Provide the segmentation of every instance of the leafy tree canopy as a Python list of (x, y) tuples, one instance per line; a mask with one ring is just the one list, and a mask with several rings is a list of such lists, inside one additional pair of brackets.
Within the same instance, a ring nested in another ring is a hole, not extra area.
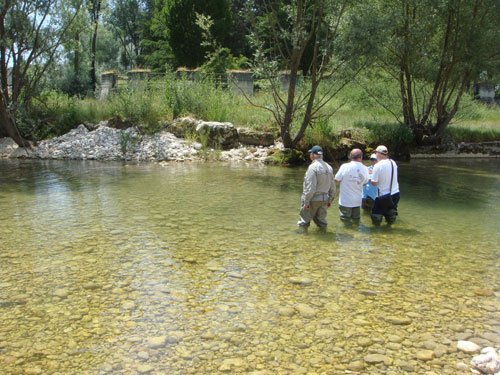
[(179, 66), (196, 67), (200, 65), (205, 61), (206, 49), (202, 44), (202, 31), (196, 24), (197, 14), (202, 14), (209, 17), (213, 22), (211, 33), (216, 40), (222, 44), (229, 33), (232, 23), (232, 19), (228, 0), (165, 0), (164, 4), (156, 15), (153, 24), (153, 28), (157, 35), (161, 36), (168, 43), (173, 55), (173, 66)]

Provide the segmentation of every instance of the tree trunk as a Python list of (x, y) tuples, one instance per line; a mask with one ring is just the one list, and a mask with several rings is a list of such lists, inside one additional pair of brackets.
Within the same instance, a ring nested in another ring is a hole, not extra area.
[(281, 134), (282, 140), (285, 148), (294, 148), (295, 146), (292, 137), (290, 133), (293, 117), (297, 80), (298, 66), (300, 62), (301, 55), (300, 51), (295, 51), (292, 58), (290, 70), (290, 76), (287, 99), (286, 107), (284, 116), (282, 124), (280, 124)]
[(91, 86), (94, 93), (96, 92), (97, 83), (96, 70), (96, 54), (97, 36), (99, 19), (101, 3), (101, 0), (96, 0), (98, 1), (94, 1), (94, 7), (92, 10), (92, 15), (94, 23), (94, 28), (92, 37), (91, 48), (91, 67), (90, 76)]
[(78, 77), (80, 73), (80, 65), (81, 67), (80, 58), (80, 34), (78, 31), (75, 35), (75, 43), (77, 47), (75, 48), (74, 52), (74, 56), (73, 67), (75, 76)]
[(97, 29), (98, 27), (96, 22), (94, 29), (93, 38), (92, 36), (91, 57), (91, 62), (90, 79), (92, 91), (95, 93), (96, 91), (97, 82), (96, 73), (96, 49), (97, 33)]
[(8, 136), (14, 140), (20, 147), (30, 147), (33, 145), (29, 141), (22, 137), (17, 128), (6, 107), (0, 102), (0, 133), (3, 132)]

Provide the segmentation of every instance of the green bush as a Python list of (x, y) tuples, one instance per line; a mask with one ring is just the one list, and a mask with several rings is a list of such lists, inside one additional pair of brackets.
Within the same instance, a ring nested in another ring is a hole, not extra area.
[(332, 137), (332, 124), (326, 119), (321, 119), (316, 122), (310, 127), (306, 131), (303, 142), (308, 145), (323, 144), (327, 144)]
[(355, 127), (367, 129), (366, 137), (365, 141), (370, 145), (374, 147), (380, 144), (384, 144), (390, 149), (392, 153), (403, 153), (414, 144), (414, 138), (410, 128), (403, 124), (391, 123), (364, 122), (355, 124)]
[(93, 115), (89, 114), (81, 104), (81, 100), (74, 97), (70, 97), (64, 94), (58, 93), (54, 91), (44, 93), (35, 100), (30, 103), (30, 107), (24, 111), (20, 112), (17, 117), (18, 124), (22, 132), (26, 134), (30, 134), (34, 140), (39, 140), (53, 137), (61, 135), (76, 127), (77, 125), (93, 119)]
[(465, 142), (470, 143), (477, 142), (500, 141), (500, 129), (486, 128), (474, 128), (463, 126), (454, 126), (452, 125), (447, 128), (445, 132), (445, 136), (449, 137), (455, 142)]

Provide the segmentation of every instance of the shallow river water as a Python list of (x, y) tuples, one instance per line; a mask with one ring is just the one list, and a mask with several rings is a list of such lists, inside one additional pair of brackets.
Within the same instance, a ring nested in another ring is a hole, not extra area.
[(456, 350), (457, 340), (471, 340), (482, 346), (499, 346), (499, 232), (500, 164), (498, 160), (450, 161), (424, 160), (400, 164), (401, 200), (398, 221), (392, 228), (373, 228), (365, 214), (358, 229), (343, 228), (335, 206), (328, 211), (329, 227), (326, 234), (311, 228), (309, 235), (297, 235), (295, 229), (305, 168), (266, 167), (255, 164), (153, 164), (131, 165), (91, 162), (1, 160), (0, 169), (0, 374), (255, 374), (469, 374), (465, 366), (473, 356)]

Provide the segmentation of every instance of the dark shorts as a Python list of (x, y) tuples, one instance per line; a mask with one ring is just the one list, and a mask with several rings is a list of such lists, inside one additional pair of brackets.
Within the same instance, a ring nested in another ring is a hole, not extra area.
[(370, 197), (367, 197), (362, 199), (362, 208), (365, 210), (370, 210), (373, 208), (374, 204), (374, 200)]
[(392, 200), (392, 206), (388, 207), (382, 204), (378, 196), (375, 200), (374, 205), (371, 212), (372, 220), (380, 222), (384, 216), (388, 223), (392, 223), (396, 220), (398, 204), (400, 199), (400, 194), (399, 192), (391, 196)]

